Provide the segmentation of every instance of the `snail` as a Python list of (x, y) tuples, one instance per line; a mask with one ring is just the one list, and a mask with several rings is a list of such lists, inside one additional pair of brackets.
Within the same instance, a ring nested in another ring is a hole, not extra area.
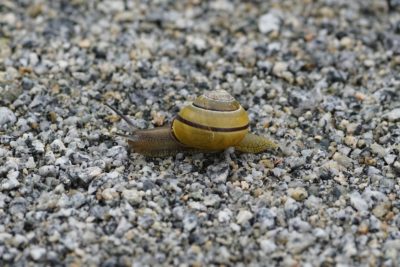
[[(189, 105), (183, 108), (168, 126), (160, 127), (144, 130), (135, 130), (128, 135), (117, 133), (126, 138), (131, 149), (135, 152), (151, 157), (159, 157), (173, 155), (180, 152), (215, 152), (224, 150), (230, 147), (234, 147), (236, 151), (247, 153), (258, 153), (270, 149), (274, 149), (278, 147), (274, 142), (264, 137), (249, 133), (249, 119), (247, 113), (237, 100), (224, 90), (209, 91), (198, 97)], [(136, 128), (130, 119), (114, 108), (107, 104), (106, 105), (110, 108), (133, 128)]]

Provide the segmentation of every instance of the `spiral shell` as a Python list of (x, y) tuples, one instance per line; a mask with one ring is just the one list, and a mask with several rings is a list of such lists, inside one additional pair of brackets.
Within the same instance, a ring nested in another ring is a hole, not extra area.
[(239, 103), (227, 92), (223, 90), (210, 91), (199, 97), (191, 104), (181, 110), (172, 123), (171, 128), (171, 134), (178, 142), (186, 146), (207, 150), (222, 150), (235, 145), (239, 144), (248, 132), (249, 124), (249, 119), (247, 113)]

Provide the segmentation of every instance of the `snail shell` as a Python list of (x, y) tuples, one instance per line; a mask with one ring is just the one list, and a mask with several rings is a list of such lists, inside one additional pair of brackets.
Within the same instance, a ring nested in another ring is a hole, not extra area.
[(239, 103), (229, 94), (223, 90), (218, 90), (214, 91), (210, 91), (199, 97), (192, 103), (181, 110), (172, 123), (172, 135), (178, 142), (186, 146), (207, 150), (222, 150), (238, 144), (244, 138), (248, 131), (249, 123), (249, 119), (247, 113)]
[[(258, 153), (270, 149), (275, 149), (277, 146), (274, 142), (266, 138), (249, 133), (249, 119), (247, 113), (240, 104), (227, 92), (223, 90), (210, 91), (196, 98), (194, 102), (183, 108), (168, 127), (161, 127), (145, 130), (135, 130), (129, 135), (118, 134), (127, 138), (129, 144), (133, 151), (152, 157), (166, 156), (188, 151), (193, 152), (211, 152), (220, 151), (233, 146), (238, 151), (246, 153)], [(135, 128), (133, 123), (124, 115), (113, 107), (108, 106), (131, 126)]]

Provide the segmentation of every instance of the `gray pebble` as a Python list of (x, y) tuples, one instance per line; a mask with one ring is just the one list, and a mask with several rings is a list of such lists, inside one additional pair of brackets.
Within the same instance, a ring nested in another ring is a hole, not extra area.
[(211, 180), (215, 182), (216, 183), (225, 183), (229, 173), (229, 165), (225, 163), (222, 163), (218, 165), (212, 165), (207, 168), (207, 173)]
[(367, 203), (361, 196), (358, 192), (354, 192), (350, 194), (350, 202), (351, 204), (356, 210), (361, 211), (367, 211), (368, 209), (368, 205)]
[(124, 199), (125, 199), (132, 205), (137, 205), (141, 203), (142, 199), (142, 197), (139, 191), (135, 189), (129, 189), (122, 191), (122, 195)]
[(11, 126), (15, 123), (17, 119), (15, 115), (11, 110), (6, 107), (0, 107), (0, 130), (5, 130)]
[(186, 232), (187, 231), (191, 231), (196, 228), (198, 224), (198, 220), (196, 216), (193, 214), (187, 214), (183, 219), (183, 226)]
[(20, 172), (18, 171), (10, 171), (7, 175), (7, 179), (3, 180), (1, 184), (1, 189), (2, 191), (7, 190), (12, 190), (17, 188), (20, 186), (20, 182), (17, 179), (20, 174)]
[(397, 109), (394, 109), (384, 115), (384, 118), (388, 119), (389, 121), (394, 122), (400, 120), (400, 108), (395, 108)]
[(226, 209), (219, 211), (218, 216), (218, 218), (219, 222), (224, 223), (229, 222), (232, 216), (232, 211), (228, 209)]

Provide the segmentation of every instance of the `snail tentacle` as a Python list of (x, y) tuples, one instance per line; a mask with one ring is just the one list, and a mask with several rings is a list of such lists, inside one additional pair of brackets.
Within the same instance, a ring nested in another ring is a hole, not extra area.
[(132, 121), (125, 115), (118, 110), (113, 107), (110, 105), (106, 103), (104, 103), (106, 106), (112, 110), (119, 116), (130, 126), (134, 129), (136, 130), (136, 127)]

